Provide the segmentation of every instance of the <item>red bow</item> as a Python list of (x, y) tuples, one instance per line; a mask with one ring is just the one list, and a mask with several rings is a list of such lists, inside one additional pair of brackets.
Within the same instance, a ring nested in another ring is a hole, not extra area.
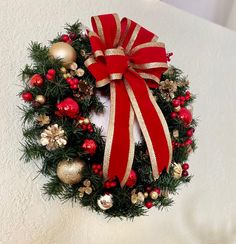
[(92, 17), (92, 24), (94, 32), (89, 32), (90, 43), (92, 48), (93, 55), (84, 62), (88, 69), (96, 79), (96, 86), (101, 87), (110, 84), (110, 99), (111, 101), (109, 125), (104, 156), (103, 169), (104, 177), (108, 179), (116, 176), (120, 179), (121, 186), (124, 186), (129, 176), (131, 170), (134, 157), (133, 126), (134, 120), (134, 112), (137, 119), (148, 148), (154, 179), (157, 179), (160, 173), (166, 168), (167, 170), (172, 158), (172, 150), (171, 141), (168, 128), (166, 121), (151, 92), (148, 87), (157, 87), (162, 73), (168, 68), (165, 48), (163, 43), (157, 42), (157, 36), (147, 30), (131, 20), (124, 18), (120, 21), (117, 14), (109, 14)]

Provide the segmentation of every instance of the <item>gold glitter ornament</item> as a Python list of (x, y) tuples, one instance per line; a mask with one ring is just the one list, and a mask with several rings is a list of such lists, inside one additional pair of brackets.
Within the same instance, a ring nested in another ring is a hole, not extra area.
[(151, 196), (149, 197), (153, 200), (156, 200), (158, 197), (158, 193), (155, 191), (151, 191), (149, 195)]
[(110, 194), (105, 194), (101, 196), (100, 196), (97, 201), (98, 206), (103, 210), (107, 210), (111, 208), (113, 205), (113, 196)]
[(57, 168), (57, 175), (58, 177), (63, 183), (71, 185), (75, 184), (80, 182), (82, 178), (82, 171), (85, 165), (85, 162), (82, 160), (78, 158), (74, 158), (76, 159), (68, 160), (63, 160), (58, 163)]
[(41, 133), (41, 137), (40, 141), (43, 146), (46, 146), (47, 150), (51, 151), (55, 150), (59, 148), (63, 148), (67, 143), (67, 138), (65, 135), (65, 133), (61, 126), (58, 126), (58, 124), (54, 124), (49, 126)]
[(175, 179), (179, 179), (182, 175), (182, 170), (183, 172), (181, 164), (174, 163), (173, 166), (173, 176)]
[(65, 67), (68, 68), (72, 63), (76, 61), (77, 55), (75, 50), (70, 44), (63, 42), (59, 42), (52, 44), (52, 45), (49, 49), (49, 56), (53, 57), (55, 59), (60, 59)]
[(85, 71), (81, 68), (80, 68), (75, 71), (75, 72), (78, 77), (82, 77), (84, 75)]
[(50, 117), (44, 114), (40, 115), (36, 118), (36, 119), (38, 123), (42, 126), (49, 124), (50, 124)]
[(145, 197), (143, 193), (141, 192), (136, 193), (136, 189), (134, 189), (131, 193), (131, 202), (134, 204), (139, 203), (143, 203), (145, 199)]
[(35, 97), (35, 101), (42, 105), (46, 102), (46, 98), (42, 95), (38, 95)]

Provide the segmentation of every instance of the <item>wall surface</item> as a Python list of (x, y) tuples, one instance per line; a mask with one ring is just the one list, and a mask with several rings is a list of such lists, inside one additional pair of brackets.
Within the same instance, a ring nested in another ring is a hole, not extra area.
[[(0, 0), (0, 63), (1, 67), (0, 90), (0, 153), (1, 157), (0, 170), (0, 244), (120, 244), (124, 243), (135, 244), (147, 243), (157, 244), (225, 244), (236, 243), (236, 197), (235, 193), (236, 178), (235, 148), (236, 128), (235, 124), (236, 84), (235, 76), (236, 66), (236, 33), (185, 13), (160, 2), (149, 0), (134, 0), (124, 1), (67, 0), (63, 1)], [(189, 187), (184, 187), (178, 196), (174, 196), (176, 204), (167, 211), (160, 212), (155, 209), (151, 209), (149, 217), (136, 218), (133, 222), (116, 219), (108, 221), (104, 219), (102, 215), (98, 215), (76, 205), (72, 206), (69, 202), (62, 204), (57, 200), (47, 201), (40, 190), (46, 179), (41, 176), (37, 176), (37, 164), (23, 164), (19, 159), (21, 155), (19, 143), (22, 137), (20, 125), (20, 113), (16, 107), (21, 101), (15, 96), (19, 91), (20, 80), (17, 76), (22, 65), (29, 61), (26, 48), (30, 40), (36, 40), (45, 43), (63, 29), (63, 25), (67, 22), (72, 23), (79, 18), (89, 27), (90, 16), (108, 12), (118, 12), (121, 17), (126, 16), (133, 19), (161, 36), (160, 40), (165, 42), (168, 50), (174, 52), (173, 63), (185, 70), (191, 80), (192, 92), (198, 95), (194, 112), (199, 119), (199, 127), (196, 133), (199, 148), (195, 154), (191, 156), (191, 173), (195, 175)]]

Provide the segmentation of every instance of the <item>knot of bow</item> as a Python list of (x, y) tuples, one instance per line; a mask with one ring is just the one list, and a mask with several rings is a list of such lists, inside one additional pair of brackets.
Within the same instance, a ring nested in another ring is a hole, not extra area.
[(133, 164), (135, 144), (134, 145), (133, 135), (134, 113), (136, 117), (147, 145), (154, 179), (157, 179), (159, 175), (165, 168), (167, 171), (172, 158), (172, 150), (171, 141), (167, 124), (165, 119), (149, 88), (157, 88), (160, 80), (161, 74), (168, 69), (165, 47), (163, 43), (157, 41), (157, 36), (152, 33), (131, 20), (124, 18), (120, 21), (117, 13), (91, 17), (93, 30), (88, 33), (92, 50), (92, 55), (85, 61), (85, 65), (95, 78), (97, 87), (101, 87), (110, 84), (110, 116), (103, 163), (103, 173), (105, 178), (109, 179), (117, 176), (122, 186), (124, 186), (129, 176)]

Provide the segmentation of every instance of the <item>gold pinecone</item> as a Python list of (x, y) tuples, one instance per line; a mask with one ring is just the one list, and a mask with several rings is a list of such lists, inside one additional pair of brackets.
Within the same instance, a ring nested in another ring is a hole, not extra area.
[(56, 150), (56, 149), (64, 147), (67, 143), (67, 138), (65, 135), (65, 133), (61, 126), (58, 126), (58, 124), (54, 124), (49, 126), (41, 133), (41, 139), (40, 141), (43, 146), (47, 146), (45, 147), (50, 151)]
[(175, 96), (174, 94), (177, 90), (177, 83), (174, 81), (167, 79), (165, 80), (160, 82), (160, 84), (159, 89), (163, 98), (167, 101), (171, 101), (174, 97)]

